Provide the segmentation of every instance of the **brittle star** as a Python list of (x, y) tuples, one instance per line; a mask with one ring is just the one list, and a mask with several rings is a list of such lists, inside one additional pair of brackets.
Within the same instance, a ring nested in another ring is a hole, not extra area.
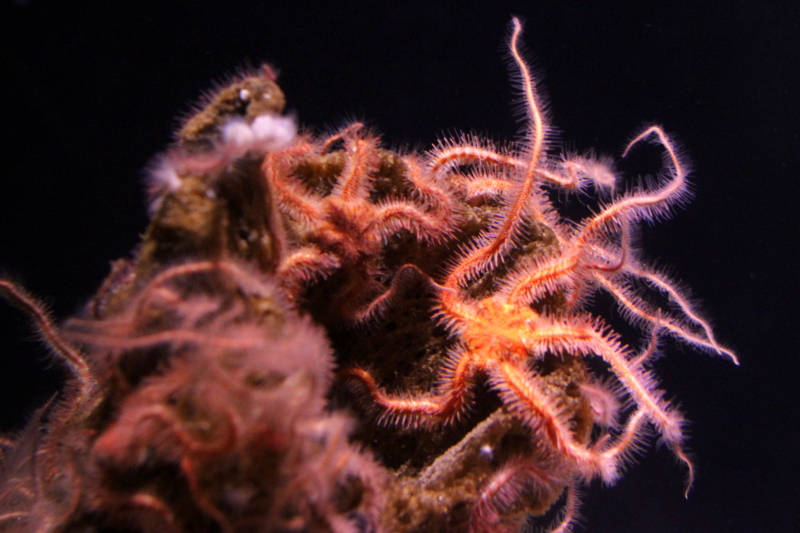
[[(378, 282), (381, 272), (376, 262), (388, 238), (405, 230), (422, 243), (437, 243), (446, 238), (453, 224), (453, 203), (449, 193), (433, 183), (428, 172), (414, 156), (405, 156), (400, 162), (407, 168), (403, 176), (416, 198), (391, 197), (379, 200), (371, 197), (375, 191), (375, 178), (382, 160), (378, 138), (364, 134), (362, 124), (355, 123), (325, 140), (317, 143), (303, 137), (291, 147), (267, 155), (263, 166), (267, 181), (281, 209), (295, 225), (298, 243), (290, 243), (277, 271), (289, 296), (295, 298), (304, 284), (327, 277), (336, 270), (346, 270), (350, 278), (337, 297), (336, 313), (357, 321), (362, 319), (361, 307), (385, 288)], [(310, 190), (297, 175), (297, 165), (315, 157), (320, 158), (330, 153), (330, 148), (339, 141), (344, 142), (343, 167), (330, 192), (326, 196)]]
[[(499, 193), (504, 210), (472, 244), (467, 244), (440, 283), (409, 264), (399, 270), (389, 290), (370, 304), (376, 315), (395, 298), (405, 276), (412, 272), (427, 279), (437, 299), (435, 314), (456, 341), (441, 368), (439, 387), (433, 392), (419, 396), (386, 394), (367, 370), (352, 367), (340, 370), (339, 375), (363, 383), (374, 403), (383, 410), (382, 421), (406, 427), (453, 423), (461, 419), (471, 402), (473, 389), (482, 378), (496, 391), (505, 406), (526, 424), (537, 442), (544, 443), (562, 459), (556, 463), (569, 472), (558, 479), (602, 480), (612, 484), (645, 436), (648, 421), (687, 468), (690, 487), (694, 468), (684, 449), (684, 421), (680, 412), (665, 399), (647, 365), (657, 349), (659, 336), (666, 332), (681, 341), (737, 360), (733, 353), (717, 343), (710, 328), (671, 280), (635, 260), (630, 239), (631, 227), (638, 222), (667, 214), (670, 208), (686, 197), (686, 168), (670, 138), (657, 126), (648, 127), (631, 141), (623, 155), (644, 140), (653, 139), (665, 149), (668, 177), (659, 187), (622, 194), (575, 227), (563, 221), (551, 203), (543, 186), (575, 189), (593, 181), (596, 187), (613, 188), (613, 171), (601, 161), (578, 158), (556, 162), (547, 156), (547, 125), (532, 76), (517, 47), (522, 24), (515, 18), (509, 47), (520, 77), (529, 122), (527, 139), (517, 152), (496, 152), (484, 142), (448, 142), (432, 153), (429, 166), (442, 175), (459, 166), (476, 165), (483, 171), (470, 181), (473, 189)], [(600, 356), (632, 402), (633, 408), (614, 438), (608, 434), (590, 443), (578, 442), (557, 398), (547, 394), (532, 364), (548, 354), (569, 357)], [(611, 293), (629, 319), (649, 332), (650, 342), (637, 353), (602, 321), (585, 310), (586, 297), (601, 288)], [(509, 252), (523, 237), (523, 222), (548, 226), (558, 241), (557, 251), (550, 256), (509, 261)], [(506, 262), (509, 271), (489, 294), (473, 297), (465, 290), (477, 277), (490, 274)], [(637, 279), (667, 295), (679, 310), (672, 315), (651, 304), (633, 288)], [(565, 303), (557, 312), (538, 311), (537, 305), (546, 295), (566, 294)]]

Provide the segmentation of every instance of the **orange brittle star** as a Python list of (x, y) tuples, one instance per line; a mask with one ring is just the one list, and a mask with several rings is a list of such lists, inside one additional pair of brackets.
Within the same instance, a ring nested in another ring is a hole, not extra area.
[[(453, 203), (449, 192), (439, 187), (431, 179), (429, 173), (412, 154), (402, 158), (399, 163), (405, 166), (403, 177), (413, 197), (406, 198), (401, 195), (382, 197), (376, 191), (376, 177), (383, 163), (378, 137), (364, 135), (362, 124), (354, 123), (324, 141), (313, 141), (304, 137), (289, 148), (266, 155), (263, 167), (268, 183), (277, 203), (293, 224), (295, 239), (279, 266), (278, 273), (289, 295), (294, 297), (305, 283), (327, 277), (337, 270), (346, 270), (351, 278), (336, 298), (338, 314), (357, 320), (363, 319), (360, 309), (373, 297), (384, 290), (378, 281), (380, 272), (376, 261), (388, 238), (405, 230), (421, 242), (435, 244), (445, 239), (453, 226)], [(343, 143), (343, 165), (328, 193), (324, 195), (312, 190), (300, 179), (297, 167), (313, 158), (323, 158), (334, 153), (330, 148), (339, 142)]]
[[(674, 143), (659, 126), (649, 126), (631, 141), (622, 156), (645, 139), (654, 141), (665, 149), (666, 176), (659, 185), (615, 195), (593, 215), (574, 225), (562, 219), (550, 201), (544, 185), (574, 191), (592, 182), (596, 188), (613, 188), (615, 175), (605, 162), (588, 158), (557, 160), (548, 155), (547, 124), (533, 78), (517, 47), (522, 24), (515, 18), (509, 48), (519, 74), (529, 123), (526, 138), (516, 150), (498, 151), (479, 141), (447, 142), (432, 152), (429, 166), (438, 177), (463, 181), (468, 194), (497, 195), (503, 209), (482, 234), (465, 247), (439, 283), (409, 264), (404, 268), (428, 279), (436, 298), (436, 314), (456, 342), (441, 369), (438, 390), (421, 396), (387, 394), (368, 371), (360, 368), (341, 369), (338, 375), (361, 382), (383, 412), (382, 421), (407, 426), (455, 423), (467, 412), (478, 379), (485, 379), (507, 408), (527, 425), (534, 439), (550, 450), (569, 485), (598, 478), (612, 484), (643, 440), (649, 423), (687, 468), (690, 486), (694, 468), (684, 449), (684, 421), (680, 412), (666, 400), (648, 366), (658, 348), (659, 338), (666, 334), (681, 342), (737, 360), (733, 353), (717, 343), (711, 330), (671, 279), (638, 261), (629, 237), (635, 223), (666, 216), (674, 205), (687, 198), (686, 169)], [(624, 426), (589, 443), (578, 441), (559, 400), (546, 392), (532, 364), (548, 354), (564, 357), (601, 357), (619, 384), (615, 390), (597, 386), (606, 397), (627, 396), (630, 406)], [(625, 317), (647, 333), (651, 341), (637, 353), (601, 320), (586, 309), (586, 298), (602, 288), (616, 300)], [(556, 251), (542, 257), (512, 259), (509, 252), (525, 238), (524, 225), (549, 227), (557, 242)], [(476, 296), (466, 289), (476, 278), (493, 274), (498, 277), (489, 293)], [(494, 485), (526, 469), (516, 465), (497, 474), (481, 501), (491, 500), (500, 490)], [(397, 294), (402, 271), (398, 271), (389, 290), (373, 302), (372, 307), (381, 310)], [(671, 312), (649, 302), (639, 285), (669, 298), (675, 308)], [(452, 170), (466, 165), (478, 169), (471, 178), (450, 175)], [(559, 295), (564, 303), (559, 309), (546, 311), (543, 300)], [(569, 505), (562, 528), (574, 519), (574, 505)]]

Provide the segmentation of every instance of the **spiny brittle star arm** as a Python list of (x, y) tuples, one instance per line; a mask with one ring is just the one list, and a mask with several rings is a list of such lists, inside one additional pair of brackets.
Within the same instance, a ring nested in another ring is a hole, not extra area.
[(79, 350), (64, 339), (43, 304), (38, 301), (19, 286), (6, 279), (0, 278), (0, 294), (2, 294), (13, 303), (19, 306), (25, 313), (31, 317), (43, 340), (61, 360), (78, 381), (77, 396), (74, 400), (75, 408), (73, 412), (83, 414), (88, 403), (93, 400), (98, 388), (97, 382), (83, 355)]
[[(502, 222), (493, 232), (492, 238), (486, 245), (474, 250), (461, 260), (451, 271), (443, 284), (449, 288), (456, 288), (466, 278), (486, 264), (513, 242), (514, 233), (518, 230), (522, 214), (529, 202), (536, 180), (536, 172), (545, 146), (545, 124), (543, 115), (539, 105), (534, 82), (527, 65), (523, 59), (518, 47), (519, 36), (522, 28), (520, 20), (513, 17), (513, 29), (510, 44), (511, 54), (520, 73), (524, 98), (530, 121), (528, 162), (515, 199), (507, 209)], [(534, 212), (534, 217), (541, 221), (544, 217), (542, 212)]]
[(369, 372), (358, 368), (341, 369), (337, 373), (340, 377), (356, 379), (366, 387), (371, 399), (384, 410), (380, 420), (385, 423), (398, 423), (403, 426), (412, 427), (423, 425), (449, 424), (457, 421), (466, 410), (466, 405), (469, 400), (477, 369), (470, 354), (462, 352), (454, 352), (449, 356), (442, 376), (438, 394), (414, 398), (407, 396), (392, 396), (383, 391)]

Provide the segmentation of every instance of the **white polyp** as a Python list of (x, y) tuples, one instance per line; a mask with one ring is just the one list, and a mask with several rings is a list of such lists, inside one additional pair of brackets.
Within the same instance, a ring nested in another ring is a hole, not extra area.
[(485, 443), (479, 447), (479, 452), (482, 457), (489, 461), (494, 461), (494, 451), (491, 445)]
[(616, 185), (617, 177), (610, 163), (606, 158), (584, 157), (580, 156), (570, 160), (565, 161), (565, 166), (578, 174), (578, 180), (585, 183), (587, 181), (591, 183), (596, 190), (613, 192)]
[(593, 421), (600, 426), (604, 428), (616, 428), (620, 424), (618, 419), (622, 405), (615, 391), (608, 385), (603, 382), (587, 382), (580, 386), (581, 391), (586, 399), (588, 400), (593, 414)]
[(264, 114), (255, 118), (251, 124), (247, 124), (243, 119), (233, 119), (221, 128), (221, 138), (223, 146), (228, 152), (232, 151), (234, 155), (241, 155), (250, 151), (261, 153), (267, 153), (282, 149), (290, 145), (296, 135), (297, 127), (293, 118), (270, 114)]
[(266, 151), (273, 151), (282, 149), (290, 145), (296, 135), (297, 127), (293, 118), (277, 115), (266, 114), (256, 117), (251, 125), (252, 131), (257, 142), (261, 143)]
[(605, 162), (589, 159), (587, 159), (584, 163), (587, 175), (592, 181), (596, 189), (604, 189), (613, 190), (615, 186), (617, 177), (611, 168)]
[(154, 167), (150, 173), (150, 186), (151, 190), (157, 190), (159, 194), (163, 194), (164, 192), (177, 190), (180, 186), (181, 181), (175, 168), (171, 160), (162, 157), (157, 166)]
[(223, 144), (236, 147), (249, 148), (255, 143), (255, 137), (251, 128), (243, 119), (233, 119), (221, 128), (221, 137)]
[(155, 213), (159, 208), (162, 200), (165, 194), (175, 191), (180, 187), (181, 181), (173, 161), (169, 157), (163, 156), (158, 159), (156, 164), (150, 167), (147, 174), (146, 182), (147, 186), (148, 210), (151, 214)]

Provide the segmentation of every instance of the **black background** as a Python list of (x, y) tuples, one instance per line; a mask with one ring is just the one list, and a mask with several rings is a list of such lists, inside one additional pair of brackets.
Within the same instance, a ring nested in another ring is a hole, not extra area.
[[(798, 331), (800, 224), (797, 217), (800, 174), (800, 15), (794, 1), (665, 3), (659, 2), (529, 1), (517, 4), (502, 2), (326, 2), (62, 2), (4, 0), (0, 14), (0, 242), (0, 268), (46, 299), (60, 319), (78, 310), (107, 273), (109, 260), (128, 254), (146, 225), (141, 169), (169, 142), (177, 120), (205, 88), (244, 65), (267, 61), (280, 69), (280, 83), (301, 123), (322, 130), (356, 118), (376, 127), (388, 146), (425, 148), (442, 136), (466, 129), (500, 139), (518, 138), (520, 127), (513, 111), (518, 92), (509, 81), (506, 38), (512, 13), (525, 19), (525, 39), (563, 148), (617, 155), (644, 123), (659, 123), (681, 140), (693, 162), (694, 201), (670, 220), (643, 232), (646, 255), (672, 267), (702, 301), (720, 339), (739, 352), (741, 366), (675, 345), (657, 367), (667, 391), (678, 400), (691, 423), (691, 447), (697, 458), (698, 478), (687, 502), (682, 496), (683, 471), (663, 448), (652, 450), (614, 488), (590, 487), (584, 500), (585, 530), (596, 532), (800, 532), (800, 373)], [(0, 430), (12, 430), (58, 386), (59, 375), (17, 311), (1, 306), (0, 321)]]

